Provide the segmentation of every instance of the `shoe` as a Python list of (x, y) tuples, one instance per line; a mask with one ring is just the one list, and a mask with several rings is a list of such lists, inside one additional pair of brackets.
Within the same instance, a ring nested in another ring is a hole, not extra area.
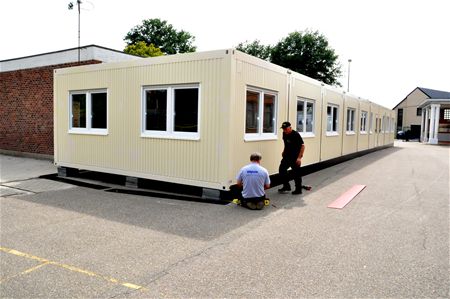
[(302, 188), (308, 191), (309, 191), (313, 188), (310, 186), (306, 185), (302, 185)]
[(280, 189), (278, 189), (278, 192), (282, 193), (291, 191), (291, 188), (289, 187), (284, 186)]
[(258, 210), (262, 210), (264, 208), (265, 204), (263, 200), (261, 200), (257, 202), (256, 205), (256, 209)]
[(294, 195), (301, 194), (302, 194), (302, 189), (301, 188), (299, 189), (295, 189), (295, 190), (290, 193)]
[(256, 210), (257, 208), (256, 204), (253, 202), (250, 201), (246, 203), (246, 207), (252, 210)]

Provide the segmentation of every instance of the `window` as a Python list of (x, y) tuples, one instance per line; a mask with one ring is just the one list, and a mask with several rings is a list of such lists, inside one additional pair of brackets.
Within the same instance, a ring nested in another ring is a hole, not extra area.
[(143, 87), (143, 136), (170, 138), (193, 139), (199, 139), (199, 85), (181, 85), (179, 86), (149, 87)]
[(333, 105), (328, 105), (327, 108), (327, 133), (337, 134), (338, 126), (338, 107)]
[(74, 133), (97, 134), (107, 134), (107, 94), (106, 90), (89, 90), (87, 91), (74, 91), (70, 92), (70, 105), (69, 103), (70, 111), (70, 121), (69, 132)]
[(248, 88), (246, 92), (246, 113), (245, 136), (246, 139), (257, 139), (274, 138), (276, 134), (276, 107), (277, 97), (276, 93), (270, 92), (265, 90), (253, 88)]
[(354, 132), (355, 122), (355, 110), (353, 109), (347, 109), (347, 122), (346, 131), (349, 132)]
[(397, 131), (402, 130), (403, 124), (403, 109), (398, 109), (397, 114)]
[(360, 132), (363, 133), (367, 133), (367, 115), (368, 113), (366, 111), (362, 111), (361, 113), (360, 126)]
[(309, 133), (313, 134), (314, 132), (314, 102), (313, 100), (305, 99), (298, 99), (297, 102), (297, 131), (301, 133)]
[(416, 116), (421, 116), (422, 114), (422, 108), (417, 108), (416, 111)]
[(450, 109), (444, 109), (444, 120), (450, 120)]

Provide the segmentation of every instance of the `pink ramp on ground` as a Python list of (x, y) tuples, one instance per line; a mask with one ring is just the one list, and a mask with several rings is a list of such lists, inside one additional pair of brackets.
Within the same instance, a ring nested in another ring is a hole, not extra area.
[(332, 208), (341, 209), (344, 207), (366, 187), (366, 185), (354, 185), (353, 187), (344, 193), (338, 198), (330, 204), (329, 203), (328, 208)]

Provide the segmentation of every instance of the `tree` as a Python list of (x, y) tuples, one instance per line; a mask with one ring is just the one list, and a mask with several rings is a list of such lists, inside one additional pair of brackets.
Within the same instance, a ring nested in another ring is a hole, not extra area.
[(158, 48), (165, 54), (172, 54), (190, 52), (195, 52), (196, 48), (193, 44), (195, 37), (183, 30), (179, 31), (173, 28), (173, 26), (166, 21), (162, 21), (159, 19), (146, 19), (148, 20), (143, 20), (142, 25), (138, 25), (132, 28), (126, 35), (124, 39), (128, 46), (136, 44), (139, 42), (143, 42), (147, 45), (153, 44), (153, 46)]
[(338, 56), (335, 52), (329, 45), (327, 39), (317, 31), (307, 30), (303, 32), (297, 31), (289, 34), (286, 38), (284, 38), (274, 46), (267, 46), (261, 45), (259, 39), (252, 42), (240, 43), (236, 48), (246, 53), (271, 62), (331, 85), (342, 86), (338, 80), (341, 75), (341, 66), (338, 62)]
[(266, 46), (261, 44), (259, 40), (254, 40), (253, 42), (249, 42), (247, 41), (243, 43), (239, 43), (236, 48), (236, 49), (253, 56), (260, 58), (264, 60), (270, 60), (271, 48), (271, 46)]
[(327, 39), (317, 31), (312, 31), (308, 30), (303, 32), (295, 32), (291, 33), (272, 48), (271, 55), (271, 62), (290, 69), (323, 82), (327, 84), (341, 86), (337, 79), (341, 76), (341, 65), (337, 62), (338, 57), (333, 49), (329, 46)]
[(165, 54), (158, 48), (151, 44), (147, 46), (146, 42), (140, 41), (135, 44), (129, 45), (128, 44), (124, 50), (125, 54), (126, 53), (143, 57), (150, 57), (161, 56)]

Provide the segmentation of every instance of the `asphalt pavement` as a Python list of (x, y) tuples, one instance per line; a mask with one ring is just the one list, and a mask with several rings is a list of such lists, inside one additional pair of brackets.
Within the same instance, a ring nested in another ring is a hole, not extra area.
[[(316, 298), (449, 298), (450, 275), (449, 266), (449, 147), (428, 145), (412, 142), (395, 142), (395, 146), (366, 155), (305, 176), (303, 182), (314, 187), (302, 195), (278, 194), (276, 188), (267, 191), (272, 204), (261, 211), (251, 211), (233, 204), (223, 205), (108, 192), (45, 179), (39, 176), (56, 172), (56, 168), (48, 161), (0, 155), (0, 298), (295, 298), (301, 297)], [(344, 209), (331, 209), (326, 206), (356, 184), (367, 185)]]

